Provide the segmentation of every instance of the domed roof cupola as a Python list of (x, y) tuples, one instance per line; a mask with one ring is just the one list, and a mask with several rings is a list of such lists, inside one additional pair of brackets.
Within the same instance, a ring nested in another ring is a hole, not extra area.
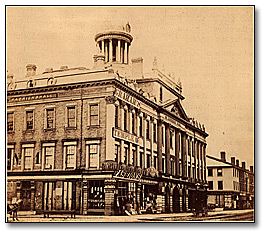
[(105, 63), (110, 63), (129, 64), (129, 48), (133, 39), (133, 38), (130, 33), (131, 32), (131, 28), (128, 22), (125, 26), (117, 27), (117, 29), (113, 29), (102, 32), (95, 35), (95, 40), (99, 49), (100, 53), (104, 54), (105, 58)]

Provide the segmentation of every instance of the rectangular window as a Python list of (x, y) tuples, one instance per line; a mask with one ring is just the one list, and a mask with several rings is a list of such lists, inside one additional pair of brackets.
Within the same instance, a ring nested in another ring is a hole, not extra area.
[(142, 152), (140, 152), (140, 165), (139, 165), (142, 169), (143, 165), (143, 157), (144, 153)]
[(164, 127), (162, 127), (162, 137), (161, 135), (162, 139), (162, 145), (164, 145)]
[(124, 109), (124, 130), (127, 131), (127, 122), (128, 118), (127, 120), (128, 113), (126, 109)]
[(7, 170), (10, 170), (12, 165), (11, 166), (12, 162), (13, 160), (14, 162), (14, 145), (8, 145), (7, 148)]
[(139, 136), (142, 137), (143, 135), (142, 130), (143, 132), (143, 121), (142, 117), (140, 117), (139, 130)]
[(99, 125), (99, 105), (97, 104), (91, 104), (90, 107), (90, 126), (95, 126)]
[(119, 108), (116, 104), (115, 109), (115, 128), (119, 128)]
[(151, 164), (151, 156), (152, 155), (148, 154), (147, 155), (146, 168), (150, 168)]
[(208, 170), (208, 176), (213, 176), (213, 170), (214, 169), (210, 168)]
[(171, 175), (175, 175), (175, 165), (174, 160), (175, 159), (171, 158)]
[(137, 147), (133, 148), (132, 153), (132, 160), (130, 162), (131, 165), (135, 166), (137, 165), (133, 163), (136, 161), (137, 157), (137, 148), (135, 148)]
[(105, 195), (104, 184), (104, 180), (97, 180), (93, 181), (88, 181), (88, 205), (88, 209), (105, 209)]
[(213, 190), (213, 181), (208, 181), (209, 189), (209, 190)]
[(150, 139), (150, 123), (147, 119), (146, 124), (146, 139)]
[(217, 176), (222, 176), (222, 168), (218, 169), (217, 170)]
[(173, 131), (170, 131), (170, 148), (173, 149)]
[(98, 168), (99, 166), (99, 145), (97, 144), (90, 144), (89, 147), (89, 162), (90, 168)]
[(47, 169), (53, 169), (54, 167), (55, 148), (55, 147), (52, 143), (51, 145), (49, 144), (43, 144), (44, 158), (44, 168)]
[(155, 154), (153, 160), (154, 158), (154, 168), (158, 169), (157, 168), (157, 156)]
[(23, 145), (24, 155), (24, 169), (32, 169), (33, 167), (33, 162), (34, 150), (34, 146), (32, 145)]
[(188, 139), (187, 141), (188, 145), (188, 155), (191, 155), (191, 149), (190, 140)]
[(14, 113), (7, 113), (7, 131), (10, 132), (10, 131), (14, 131)]
[(118, 162), (120, 161), (120, 145), (119, 144), (115, 144), (115, 161)]
[(218, 190), (223, 190), (223, 181), (218, 181)]
[(47, 109), (46, 110), (46, 127), (44, 128), (49, 129), (55, 128), (55, 109), (53, 108), (49, 108)]
[(126, 164), (127, 166), (128, 160), (128, 147), (124, 147), (124, 164)]
[(162, 156), (162, 170), (165, 174), (166, 168), (166, 163), (165, 156)]
[(153, 141), (156, 142), (157, 142), (157, 126), (154, 122), (153, 127)]
[(63, 168), (75, 168), (76, 166), (76, 158), (77, 142), (75, 141), (71, 141), (69, 142), (64, 142), (64, 163)]
[(136, 114), (132, 113), (132, 123), (131, 121), (132, 125), (132, 133), (135, 134), (135, 115)]
[(76, 127), (76, 112), (75, 108), (76, 110), (75, 106), (68, 106), (67, 109), (67, 126), (72, 128), (73, 126), (73, 128)]
[(194, 141), (192, 141), (192, 149), (191, 147), (192, 151), (192, 156), (194, 156)]
[(32, 110), (30, 111), (26, 111), (26, 130), (33, 130), (34, 128), (34, 111)]

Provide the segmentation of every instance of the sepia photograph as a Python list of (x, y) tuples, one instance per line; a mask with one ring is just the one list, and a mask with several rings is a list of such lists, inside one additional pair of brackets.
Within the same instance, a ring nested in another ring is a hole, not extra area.
[(5, 57), (6, 67), (6, 124), (5, 213), (6, 223), (133, 223), (214, 222), (255, 223), (255, 160), (254, 111), (255, 9), (255, 5), (226, 6), (16, 6), (6, 5), (5, 10), (6, 53)]

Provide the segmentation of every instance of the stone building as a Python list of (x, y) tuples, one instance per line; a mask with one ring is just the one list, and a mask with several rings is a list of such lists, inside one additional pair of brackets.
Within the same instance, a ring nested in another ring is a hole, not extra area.
[(221, 151), (221, 159), (206, 155), (207, 167), (207, 179), (209, 187), (208, 188), (208, 204), (213, 205), (220, 208), (229, 209), (237, 209), (254, 208), (254, 179), (253, 166), (250, 166), (250, 170), (246, 169), (245, 162), (242, 162), (242, 166), (239, 165), (239, 160), (234, 157), (231, 157), (231, 162), (226, 162), (226, 153)]
[(143, 71), (143, 58), (129, 60), (132, 40), (130, 24), (127, 24), (121, 28), (99, 33), (94, 38), (99, 52), (94, 55), (94, 66), (91, 70), (85, 67), (70, 68), (64, 65), (58, 69), (47, 68), (41, 75), (36, 73), (37, 65), (28, 64), (25, 78), (15, 80), (13, 75), (8, 75), (7, 98), (7, 197), (8, 203), (20, 197), (23, 201), (20, 210), (75, 210), (79, 214), (99, 214), (112, 215), (123, 214), (126, 209), (133, 212), (144, 213), (151, 204), (156, 212), (179, 212), (193, 209), (198, 204), (206, 206), (206, 140), (207, 134), (203, 125), (188, 116), (182, 106), (183, 95), (181, 83), (175, 83), (174, 79), (159, 70), (155, 59), (151, 72), (146, 75)]

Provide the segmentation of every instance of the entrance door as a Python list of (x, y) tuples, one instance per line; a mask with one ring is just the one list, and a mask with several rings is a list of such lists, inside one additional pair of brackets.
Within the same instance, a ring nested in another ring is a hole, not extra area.
[(20, 210), (25, 211), (30, 211), (31, 209), (31, 186), (30, 181), (22, 181), (22, 185), (21, 194), (22, 203), (20, 209)]
[(46, 210), (53, 210), (55, 207), (55, 182), (44, 182), (43, 191), (43, 209)]
[(166, 187), (165, 192), (165, 211), (166, 213), (170, 213), (170, 194), (169, 187)]
[(68, 182), (63, 182), (63, 210), (75, 210), (76, 194), (76, 182), (74, 181), (66, 181)]
[(177, 213), (180, 212), (180, 196), (179, 191), (177, 187), (175, 187), (173, 191), (173, 212)]

